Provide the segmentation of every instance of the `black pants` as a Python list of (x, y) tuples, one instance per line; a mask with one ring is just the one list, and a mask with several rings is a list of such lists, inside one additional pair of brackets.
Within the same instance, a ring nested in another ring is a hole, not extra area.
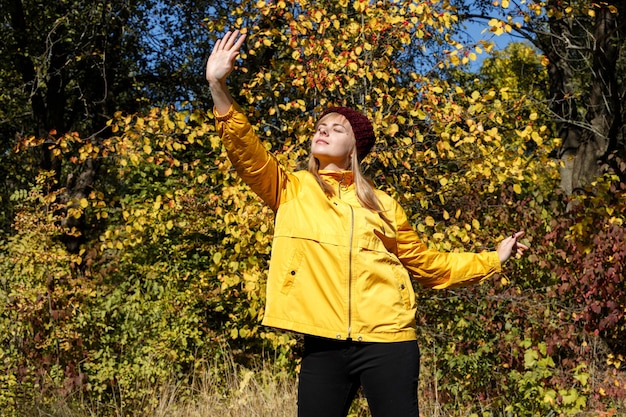
[(418, 403), (419, 349), (416, 341), (387, 343), (364, 343), (309, 337), (305, 337), (304, 353), (299, 378), (298, 417), (345, 417), (360, 385), (362, 387), (373, 417), (418, 417)]

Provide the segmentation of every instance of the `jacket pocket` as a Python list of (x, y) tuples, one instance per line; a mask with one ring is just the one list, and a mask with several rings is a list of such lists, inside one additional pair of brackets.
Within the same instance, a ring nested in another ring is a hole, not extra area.
[(399, 285), (399, 289), (401, 297), (404, 303), (404, 307), (408, 310), (413, 308), (413, 304), (415, 303), (415, 296), (413, 288), (410, 282), (406, 282), (406, 281), (400, 281)]
[(300, 268), (304, 255), (301, 250), (296, 250), (293, 255), (288, 264), (288, 268), (287, 268), (281, 289), (281, 293), (286, 294), (290, 291), (293, 285)]
[(403, 266), (398, 267), (394, 267), (394, 275), (396, 279), (395, 283), (396, 283), (399, 294), (402, 301), (406, 310), (409, 310), (414, 308), (416, 304), (415, 295), (411, 280)]

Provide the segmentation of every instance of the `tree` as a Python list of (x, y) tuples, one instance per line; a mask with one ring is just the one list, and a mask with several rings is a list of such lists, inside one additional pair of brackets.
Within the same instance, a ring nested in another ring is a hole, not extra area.
[(568, 194), (584, 190), (608, 167), (624, 172), (623, 160), (625, 147), (624, 130), (624, 109), (622, 102), (626, 88), (623, 83), (624, 53), (626, 28), (623, 17), (626, 12), (626, 6), (623, 1), (613, 0), (594, 2), (584, 0), (567, 2), (555, 0), (524, 2), (520, 3), (504, 0), (500, 2), (476, 2), (472, 4), (464, 1), (455, 2), (459, 10), (460, 19), (479, 20), (489, 23), (494, 34), (509, 33), (529, 42), (544, 54), (549, 76), (549, 90), (545, 110), (554, 123), (554, 133), (562, 142), (556, 155), (562, 163), (561, 176), (561, 188)]
[[(13, 191), (28, 187), (41, 170), (53, 172), (54, 187), (64, 189), (58, 197), (70, 207), (89, 195), (99, 177), (102, 159), (82, 159), (80, 165), (71, 162), (79, 146), (87, 142), (97, 149), (112, 133), (106, 124), (118, 110), (133, 113), (159, 103), (180, 104), (192, 98), (202, 97), (201, 78), (197, 71), (202, 61), (202, 49), (208, 47), (204, 21), (221, 10), (208, 2), (196, 2), (181, 8), (167, 0), (151, 0), (132, 2), (113, 0), (95, 4), (78, 1), (53, 2), (43, 7), (36, 1), (3, 0), (0, 4), (4, 21), (0, 36), (3, 42), (0, 51), (5, 58), (0, 65), (2, 97), (0, 139), (4, 154), (1, 168), (7, 178), (2, 200), (5, 204)], [(70, 251), (78, 252), (80, 244), (89, 240), (92, 232), (82, 219), (65, 214), (61, 220), (68, 231), (64, 239)], [(11, 211), (1, 219), (5, 225), (11, 224)], [(20, 155), (10, 152), (11, 148), (29, 151)], [(18, 173), (13, 170), (13, 166), (22, 166)], [(20, 148), (20, 144), (38, 144)]]

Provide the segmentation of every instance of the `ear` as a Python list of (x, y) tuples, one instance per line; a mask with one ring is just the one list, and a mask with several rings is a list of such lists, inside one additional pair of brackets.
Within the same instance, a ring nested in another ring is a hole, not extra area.
[(349, 154), (349, 159), (351, 167), (354, 161), (358, 162), (357, 154), (357, 150), (356, 145), (355, 145)]

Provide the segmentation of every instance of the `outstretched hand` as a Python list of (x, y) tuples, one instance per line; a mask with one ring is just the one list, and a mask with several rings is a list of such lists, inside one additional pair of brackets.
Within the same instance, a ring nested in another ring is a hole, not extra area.
[(519, 231), (506, 238), (500, 242), (496, 250), (498, 254), (501, 264), (503, 264), (510, 256), (519, 255), (523, 255), (525, 251), (529, 249), (529, 247), (519, 242), (519, 240), (524, 236), (525, 232), (523, 231)]
[(241, 47), (245, 41), (246, 35), (241, 33), (237, 30), (232, 32), (228, 31), (223, 38), (218, 39), (207, 62), (205, 74), (206, 78), (210, 85), (224, 83), (229, 74), (233, 71), (234, 67), (235, 61), (239, 55)]

